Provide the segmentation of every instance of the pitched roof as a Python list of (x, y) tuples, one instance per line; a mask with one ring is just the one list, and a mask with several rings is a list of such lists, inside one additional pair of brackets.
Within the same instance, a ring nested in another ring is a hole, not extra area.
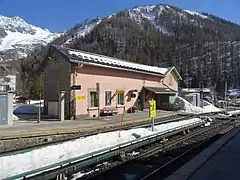
[(55, 49), (56, 49), (62, 53), (67, 57), (70, 62), (75, 63), (80, 63), (89, 65), (105, 67), (110, 68), (136, 72), (140, 73), (149, 74), (156, 76), (164, 76), (174, 67), (168, 68), (162, 68), (154, 66), (145, 65), (128, 61), (115, 58), (92, 53), (74, 49), (53, 45), (50, 46)]

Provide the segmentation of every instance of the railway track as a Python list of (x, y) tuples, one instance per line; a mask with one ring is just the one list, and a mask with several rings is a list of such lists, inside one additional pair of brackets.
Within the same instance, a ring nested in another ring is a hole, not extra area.
[[(119, 167), (124, 164), (127, 164), (128, 162), (132, 162), (137, 159), (141, 159), (141, 157), (146, 158), (146, 154), (151, 157), (150, 150), (152, 153), (152, 155), (156, 154), (156, 151), (160, 152), (163, 151), (159, 149), (163, 144), (166, 150), (166, 146), (170, 141), (162, 142), (165, 138), (170, 137), (171, 143), (175, 139), (178, 143), (181, 136), (186, 138), (189, 134), (182, 136), (182, 132), (188, 132), (190, 128), (194, 133), (199, 130), (195, 124), (194, 126), (190, 127), (191, 126), (176, 130), (175, 132), (166, 132), (166, 134), (161, 134), (154, 136), (145, 138), (135, 143), (128, 143), (125, 145), (119, 145), (119, 147), (115, 147), (111, 149), (105, 150), (94, 155), (88, 155), (88, 154), (84, 157), (79, 158), (79, 157), (68, 160), (64, 162), (58, 163), (53, 166), (45, 167), (15, 176), (11, 179), (16, 179), (15, 177), (19, 179), (50, 179), (55, 178), (62, 179), (66, 179), (65, 176), (70, 177), (74, 173), (83, 169), (91, 167), (92, 169), (99, 170), (102, 172), (107, 169), (115, 167)], [(136, 149), (141, 151), (139, 156), (135, 159), (135, 155), (129, 156), (129, 152), (133, 152)], [(178, 121), (182, 120), (191, 119), (188, 117), (179, 117), (170, 121)], [(214, 124), (207, 128), (213, 127), (217, 127), (217, 124), (225, 124), (229, 121), (220, 121), (218, 123)], [(96, 178), (98, 175), (94, 173), (90, 173), (90, 176), (86, 177), (82, 177), (85, 179), (91, 177)], [(121, 161), (115, 159), (115, 157), (119, 157), (120, 153)], [(162, 124), (167, 123), (167, 120), (159, 123)], [(148, 127), (149, 124), (142, 126), (137, 127)], [(98, 164), (107, 160), (109, 161), (102, 164)], [(29, 149), (25, 149), (24, 151), (29, 151)], [(93, 166), (97, 164), (94, 168)], [(158, 147), (158, 150), (155, 148)], [(137, 128), (136, 126), (133, 128)], [(158, 146), (155, 145), (158, 144)]]
[(116, 180), (123, 180), (154, 179), (163, 179), (165, 178), (183, 165), (190, 160), (205, 148), (221, 137), (221, 134), (225, 133), (235, 127), (236, 122), (230, 120), (226, 121), (220, 121), (216, 122), (210, 126), (203, 128), (195, 128), (189, 133), (183, 136), (180, 134), (175, 135), (169, 138), (169, 140), (164, 142), (159, 141), (141, 149), (137, 149), (139, 156), (126, 158), (123, 160), (113, 160), (107, 163), (104, 163), (95, 167), (87, 169), (85, 172), (87, 175), (75, 179), (105, 180), (114, 178)]
[(135, 149), (137, 149), (143, 146), (147, 146), (152, 143), (156, 142), (179, 133), (204, 125), (204, 121), (200, 120), (196, 120), (196, 121), (185, 124), (178, 126), (166, 129), (167, 130), (157, 132), (149, 135), (137, 138), (131, 141), (126, 142), (102, 149), (98, 151), (69, 159), (36, 169), (31, 170), (20, 174), (14, 174), (7, 179), (53, 179), (55, 178), (66, 179), (62, 177), (70, 177), (74, 173), (83, 169), (90, 166), (95, 165), (118, 156), (126, 152), (131, 152)]
[[(23, 153), (27, 151), (29, 151), (40, 148), (45, 147), (50, 145), (54, 145), (66, 142), (72, 140), (93, 135), (95, 135), (99, 133), (104, 133), (119, 130), (119, 127), (115, 127), (117, 128), (111, 128), (102, 130), (98, 130), (86, 133), (75, 134), (71, 135), (70, 136), (63, 139), (62, 138), (55, 140), (49, 141), (46, 139), (47, 140), (43, 142), (38, 144), (30, 145), (29, 143), (25, 146), (3, 151), (4, 152), (0, 152), (0, 157), (19, 153)], [(173, 115), (175, 116), (170, 116), (163, 119), (162, 118), (156, 119), (155, 125), (165, 124), (166, 123), (179, 121), (186, 120), (191, 118), (193, 117), (178, 115)], [(151, 126), (151, 123), (147, 123), (147, 124), (142, 123), (140, 124), (131, 124), (127, 126), (123, 126), (122, 130), (128, 130), (134, 128), (147, 128)], [(9, 138), (1, 140), (0, 141), (11, 141), (13, 139), (7, 139)], [(16, 138), (17, 140), (21, 139), (25, 139), (23, 138)], [(31, 137), (34, 138), (36, 137)], [(4, 144), (3, 142), (1, 143)]]

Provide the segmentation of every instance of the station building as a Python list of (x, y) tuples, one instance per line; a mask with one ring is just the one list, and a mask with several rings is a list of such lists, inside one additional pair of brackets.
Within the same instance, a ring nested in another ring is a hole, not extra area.
[(61, 91), (65, 91), (65, 117), (69, 119), (81, 117), (96, 117), (106, 113), (121, 113), (125, 110), (128, 111), (135, 108), (141, 110), (149, 108), (149, 100), (154, 99), (156, 100), (157, 109), (168, 109), (178, 92), (178, 82), (181, 78), (181, 77), (175, 67), (166, 68), (162, 68), (140, 64), (101, 55), (63, 47), (51, 45), (49, 49), (49, 53), (48, 57), (50, 62), (45, 70), (44, 79), (44, 97), (46, 110), (49, 115), (58, 115), (58, 109), (59, 95)]

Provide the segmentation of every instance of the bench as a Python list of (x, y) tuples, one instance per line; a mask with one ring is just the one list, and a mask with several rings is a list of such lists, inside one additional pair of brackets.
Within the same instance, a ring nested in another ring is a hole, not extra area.
[(100, 114), (103, 115), (113, 115), (118, 113), (118, 112), (116, 107), (104, 107), (104, 108), (100, 110)]

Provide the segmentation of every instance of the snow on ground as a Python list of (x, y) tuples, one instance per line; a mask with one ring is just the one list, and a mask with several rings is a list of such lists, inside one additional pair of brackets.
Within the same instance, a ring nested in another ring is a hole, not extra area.
[(17, 121), (19, 118), (15, 115), (13, 113), (12, 119), (13, 121)]
[(136, 139), (136, 137), (142, 137), (156, 133), (162, 132), (174, 128), (180, 128), (180, 126), (185, 126), (191, 123), (204, 122), (204, 121), (198, 118), (193, 118), (193, 119), (176, 122), (173, 122), (155, 126), (155, 132), (153, 132), (149, 129), (145, 128), (141, 128), (126, 130), (121, 131), (119, 136), (119, 131), (110, 132), (106, 133), (102, 133), (95, 135), (70, 141), (65, 142), (61, 144), (52, 145), (38, 149), (33, 150), (29, 152), (7, 156), (0, 157), (0, 179), (15, 175), (36, 169), (59, 162), (83, 155), (88, 153), (92, 153), (99, 150), (110, 147)]
[(220, 109), (214, 106), (210, 103), (209, 103), (206, 101), (204, 101), (205, 105), (203, 108), (195, 106), (183, 98), (181, 97), (177, 97), (175, 102), (175, 106), (179, 107), (181, 110), (187, 113), (191, 113), (195, 114), (204, 113), (215, 112), (220, 111)]
[(218, 114), (223, 117), (227, 117), (238, 116), (240, 114), (240, 110), (235, 110), (231, 111), (228, 111), (227, 114)]
[(204, 110), (200, 107), (198, 107), (193, 105), (189, 102), (183, 98), (178, 96), (175, 101), (175, 105), (181, 109), (183, 111), (187, 113), (194, 113), (196, 114), (201, 112)]

